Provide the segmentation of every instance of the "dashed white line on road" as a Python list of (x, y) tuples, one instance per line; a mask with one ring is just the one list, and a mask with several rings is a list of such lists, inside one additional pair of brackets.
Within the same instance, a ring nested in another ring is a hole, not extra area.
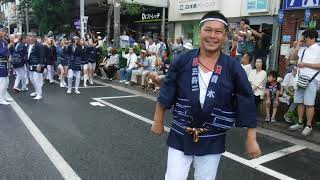
[(294, 145), (294, 146), (283, 149), (272, 153), (267, 154), (256, 159), (250, 161), (256, 164), (262, 164), (287, 155), (301, 150), (305, 149), (305, 147), (298, 145)]
[[(236, 155), (229, 152), (227, 152), (223, 153), (223, 157), (224, 156), (235, 161), (240, 163), (244, 165), (252, 168), (261, 172), (282, 180), (295, 180), (295, 179), (281, 173), (277, 172), (273, 170), (263, 166), (258, 163), (256, 163), (252, 160), (248, 160)], [(113, 104), (105, 101), (99, 98), (92, 98), (96, 101), (115, 109), (133, 117), (134, 117), (142, 121), (152, 125), (153, 123), (153, 121), (149, 119), (132, 112), (120, 107)], [(169, 132), (170, 130), (171, 129), (165, 126), (164, 128), (166, 132)], [(296, 152), (298, 148), (292, 148), (291, 151), (296, 150)], [(270, 155), (273, 157), (278, 156), (276, 155)], [(265, 157), (266, 157), (270, 158), (266, 155)]]
[(60, 154), (44, 135), (42, 133), (40, 130), (33, 122), (30, 118), (16, 102), (17, 101), (13, 101), (12, 103), (11, 101), (11, 106), (16, 113), (17, 114), (36, 141), (40, 146), (44, 152), (46, 154), (63, 178), (67, 180), (79, 180), (81, 179), (77, 174), (63, 158)]

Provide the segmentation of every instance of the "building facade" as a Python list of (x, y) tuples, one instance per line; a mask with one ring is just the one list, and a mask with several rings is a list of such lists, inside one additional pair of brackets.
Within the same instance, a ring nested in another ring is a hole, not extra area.
[(204, 14), (210, 11), (217, 11), (223, 13), (229, 20), (230, 24), (238, 28), (241, 19), (245, 18), (249, 19), (251, 27), (257, 30), (261, 24), (264, 23), (270, 24), (272, 28), (272, 40), (273, 44), (268, 64), (269, 69), (277, 69), (277, 64), (279, 45), (273, 42), (278, 42), (280, 37), (280, 27), (277, 23), (277, 17), (280, 6), (281, 0), (212, 0), (169, 0), (169, 23), (172, 23), (174, 28), (174, 33), (171, 38), (183, 37), (182, 38), (184, 42), (192, 42), (193, 45), (198, 46), (199, 44), (199, 24), (200, 20)]
[[(285, 74), (287, 66), (285, 56), (288, 52), (291, 45), (294, 41), (299, 39), (303, 31), (309, 28), (313, 28), (317, 30), (320, 36), (320, 0), (283, 0), (282, 5), (282, 15), (281, 22), (282, 20), (281, 43), (280, 55), (279, 66), (279, 70), (281, 74)], [(318, 38), (318, 42), (320, 42), (320, 38)]]

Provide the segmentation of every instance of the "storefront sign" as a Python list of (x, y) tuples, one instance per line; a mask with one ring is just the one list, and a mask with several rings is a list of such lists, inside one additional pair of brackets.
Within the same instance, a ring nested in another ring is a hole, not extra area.
[(248, 13), (267, 12), (268, 10), (269, 4), (269, 0), (247, 0), (247, 9)]
[(158, 13), (142, 13), (141, 18), (141, 20), (150, 20), (161, 19), (161, 13), (160, 12)]
[(305, 9), (304, 21), (305, 25), (309, 25), (311, 13), (310, 9)]
[(284, 10), (279, 10), (278, 15), (278, 22), (281, 26), (284, 22)]
[(200, 0), (202, 1), (196, 0), (179, 0), (179, 6), (178, 6), (180, 14), (187, 13), (205, 12), (211, 11), (220, 10), (220, 0)]
[(284, 9), (296, 9), (313, 8), (320, 8), (320, 0), (284, 0)]

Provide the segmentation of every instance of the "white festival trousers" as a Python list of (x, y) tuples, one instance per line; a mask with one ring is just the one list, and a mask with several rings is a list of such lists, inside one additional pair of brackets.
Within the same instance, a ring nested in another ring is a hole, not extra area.
[(30, 71), (30, 80), (32, 83), (36, 92), (37, 96), (42, 96), (42, 92), (43, 80), (43, 74), (41, 73), (39, 73), (35, 71)]
[(48, 70), (47, 75), (47, 79), (50, 81), (48, 82), (53, 82), (54, 72), (54, 65), (47, 65), (47, 72)]
[(79, 88), (81, 76), (81, 71), (74, 71), (71, 69), (69, 69), (68, 72), (68, 90), (71, 90), (72, 86), (72, 80), (74, 75), (76, 77), (75, 88), (77, 90)]
[(17, 89), (18, 89), (20, 82), (22, 83), (22, 89), (26, 89), (27, 88), (26, 85), (26, 71), (24, 65), (23, 67), (17, 68), (14, 69), (14, 70), (16, 73), (16, 78), (14, 84), (14, 88)]
[(182, 151), (169, 147), (168, 153), (167, 168), (166, 174), (165, 176), (165, 180), (186, 180), (188, 176), (191, 164), (193, 163), (194, 169), (195, 167), (194, 178), (196, 180), (215, 180), (216, 175), (221, 156), (221, 154), (213, 154), (202, 156), (191, 156), (185, 155)]
[(0, 77), (0, 102), (6, 101), (5, 100), (8, 96), (7, 90), (9, 83), (9, 77)]

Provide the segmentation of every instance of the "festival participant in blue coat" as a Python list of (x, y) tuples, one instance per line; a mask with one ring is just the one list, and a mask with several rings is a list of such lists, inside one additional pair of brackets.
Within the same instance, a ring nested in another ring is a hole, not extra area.
[(195, 49), (176, 56), (168, 72), (160, 91), (156, 107), (152, 129), (153, 132), (159, 135), (164, 134), (164, 115), (166, 109), (172, 109), (173, 115), (172, 127), (168, 139), (167, 143), (169, 147), (168, 154), (167, 169), (165, 177), (166, 180), (186, 180), (189, 173), (190, 166), (193, 162), (195, 169), (195, 180), (214, 180), (216, 176), (217, 170), (221, 155), (225, 150), (225, 140), (227, 131), (234, 126), (239, 127), (247, 127), (246, 149), (251, 158), (259, 157), (261, 153), (259, 146), (256, 140), (256, 128), (257, 124), (255, 103), (253, 93), (245, 72), (242, 68), (239, 62), (226, 55), (221, 52), (228, 29), (228, 21), (221, 13), (215, 12), (209, 12), (204, 16), (200, 22), (200, 49)]
[(96, 43), (94, 43), (92, 39), (89, 39), (88, 41), (88, 45), (86, 49), (86, 53), (88, 61), (88, 68), (89, 82), (90, 84), (94, 84), (93, 81), (94, 73), (96, 66), (97, 56), (97, 52)]
[(67, 44), (67, 40), (64, 38), (62, 38), (56, 48), (57, 50), (57, 56), (58, 68), (60, 72), (59, 76), (60, 82), (60, 87), (66, 87), (65, 77), (67, 76), (68, 67)]
[(71, 94), (72, 82), (72, 80), (74, 76), (76, 77), (75, 86), (75, 94), (80, 94), (80, 92), (78, 89), (80, 84), (81, 76), (81, 62), (83, 58), (84, 54), (84, 50), (80, 43), (79, 37), (75, 36), (73, 39), (73, 43), (72, 44), (68, 46), (67, 50), (68, 58), (68, 88), (67, 93), (70, 94)]
[(80, 41), (80, 45), (83, 52), (83, 55), (81, 61), (81, 67), (83, 74), (83, 83), (84, 87), (87, 87), (87, 81), (89, 80), (88, 69), (88, 55), (86, 50), (87, 48), (86, 42), (85, 40), (81, 38)]
[(27, 53), (27, 60), (29, 67), (30, 72), (29, 77), (30, 75), (30, 80), (34, 86), (35, 92), (31, 93), (30, 96), (35, 98), (33, 99), (38, 100), (42, 99), (42, 95), (43, 77), (43, 72), (46, 64), (45, 59), (45, 57), (44, 48), (42, 44), (38, 42), (36, 38), (37, 36), (35, 32), (31, 32), (29, 33), (28, 34), (28, 44), (29, 44), (27, 48), (28, 52)]
[[(13, 89), (18, 92), (22, 91), (26, 91), (28, 90), (26, 82), (26, 76), (25, 65), (27, 61), (27, 54), (26, 37), (21, 35), (18, 41), (15, 45), (11, 63), (13, 67), (16, 74), (16, 78), (14, 84)], [(20, 90), (19, 85), (21, 81), (22, 87)]]
[(8, 59), (10, 55), (10, 53), (8, 47), (8, 43), (5, 39), (5, 32), (3, 28), (0, 28), (0, 104), (3, 105), (7, 105), (11, 104), (8, 102), (12, 101), (12, 99), (8, 97), (7, 90), (9, 84), (9, 80), (8, 73), (9, 75), (8, 63)]

